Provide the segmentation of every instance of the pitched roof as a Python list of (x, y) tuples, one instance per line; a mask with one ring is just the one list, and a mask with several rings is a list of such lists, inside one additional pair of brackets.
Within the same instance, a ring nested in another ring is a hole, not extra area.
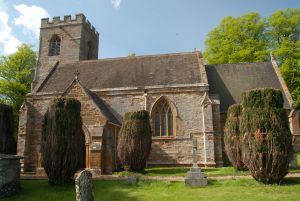
[(277, 75), (271, 62), (263, 62), (261, 63), (249, 63), (233, 64), (229, 64), (207, 65), (205, 66), (210, 87), (210, 94), (218, 94), (220, 98), (220, 108), (221, 112), (227, 111), (228, 107), (232, 104), (240, 102), (240, 96), (243, 91), (252, 89), (257, 88), (270, 87), (279, 89), (283, 92), (284, 100), (284, 108), (292, 108), (289, 102)]
[(122, 87), (140, 87), (160, 85), (187, 84), (201, 83), (201, 79), (198, 54), (194, 52), (189, 53), (181, 53), (146, 56), (136, 56), (120, 58), (73, 62), (74, 63), (61, 63), (54, 71), (39, 90), (39, 92), (63, 92), (74, 77), (74, 72), (79, 71), (80, 75), (79, 75), (82, 85), (89, 89), (117, 88)]
[(80, 82), (76, 77), (71, 83), (65, 90), (63, 94), (63, 96), (67, 95), (69, 91), (73, 86), (74, 84), (78, 84), (86, 95), (90, 98), (90, 100), (94, 103), (97, 108), (106, 119), (107, 120), (112, 123), (117, 125), (121, 125), (121, 124), (118, 120), (113, 114), (108, 107), (104, 102), (99, 96), (92, 92), (81, 84), (81, 80)]
[(112, 123), (119, 125), (121, 125), (121, 124), (115, 116), (104, 102), (98, 95), (94, 93), (87, 89), (86, 89), (93, 101), (97, 106), (99, 108), (101, 112), (106, 118), (107, 119)]

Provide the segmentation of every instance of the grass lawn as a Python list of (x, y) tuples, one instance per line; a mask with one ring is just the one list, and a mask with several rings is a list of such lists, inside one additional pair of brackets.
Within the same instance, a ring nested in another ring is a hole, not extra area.
[[(127, 175), (133, 175), (160, 176), (186, 176), (188, 170), (189, 172), (190, 168), (191, 167), (155, 167), (151, 168), (146, 168), (144, 174), (138, 173), (119, 172), (115, 172), (114, 175), (126, 176)], [(238, 171), (236, 170), (232, 167), (224, 167), (220, 168), (203, 168), (202, 170), (206, 176), (226, 176), (231, 175), (233, 176), (250, 175), (250, 171)], [(290, 169), (289, 172), (300, 172), (300, 168), (296, 168), (298, 169)]]
[[(181, 167), (169, 167), (171, 168), (165, 167), (157, 167), (153, 168), (149, 168), (145, 170), (145, 174), (149, 176), (186, 176), (188, 170), (189, 172), (190, 168), (191, 167), (185, 167), (187, 168)], [(219, 176), (232, 175), (248, 175), (250, 174), (249, 171), (238, 171), (236, 170), (232, 167), (224, 167), (220, 168), (203, 168), (202, 170), (206, 176), (214, 176), (221, 175)]]
[[(263, 200), (276, 200), (280, 201), (291, 200), (295, 201), (300, 199), (300, 179), (287, 179), (281, 186), (275, 185), (266, 185), (260, 184), (254, 180), (246, 179), (239, 179), (237, 180), (223, 180), (219, 181), (213, 180), (209, 181), (209, 186), (202, 188), (189, 188), (185, 187), (183, 182), (151, 181), (140, 181), (137, 186), (133, 186), (125, 184), (124, 181), (94, 181), (94, 185), (95, 201), (157, 201), (183, 201), (210, 200), (210, 201), (219, 200), (225, 201), (228, 200), (232, 201)], [(21, 182), (24, 190), (23, 194), (14, 197), (3, 199), (6, 201), (75, 201), (75, 190), (74, 185), (70, 185), (62, 187), (49, 186), (47, 180), (26, 180)]]
[[(136, 175), (157, 176), (186, 176), (187, 171), (189, 171), (190, 167), (152, 167), (150, 168), (146, 168), (144, 174), (137, 173), (119, 172), (115, 172), (114, 175), (126, 176), (127, 175)], [(250, 175), (250, 171), (238, 171), (236, 170), (232, 167), (224, 167), (220, 168), (203, 168), (202, 170), (206, 176), (226, 176), (230, 175), (235, 176), (246, 175)], [(297, 172), (300, 173), (300, 154), (299, 152), (297, 155), (298, 166), (299, 166), (297, 169), (289, 169), (289, 172), (293, 173)]]
[[(145, 171), (143, 175), (150, 176), (186, 176), (188, 170), (189, 172), (190, 168), (191, 167), (151, 167), (153, 168), (149, 168), (145, 169)], [(236, 170), (232, 167), (224, 167), (220, 168), (203, 168), (202, 170), (206, 176), (216, 176), (235, 175), (249, 175), (249, 171), (238, 171)], [(113, 174), (120, 175), (125, 175), (132, 174), (137, 175), (141, 175), (143, 174), (135, 173), (121, 172), (117, 172)]]

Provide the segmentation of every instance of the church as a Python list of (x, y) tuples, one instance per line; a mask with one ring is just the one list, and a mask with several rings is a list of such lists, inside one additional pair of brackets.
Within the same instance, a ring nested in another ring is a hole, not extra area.
[(240, 94), (245, 90), (264, 87), (273, 87), (281, 90), (284, 95), (284, 106), (288, 113), (292, 111), (292, 101), (291, 96), (274, 60), (269, 62), (230, 64), (206, 65), (201, 52), (196, 49), (190, 52), (140, 56), (132, 56), (116, 58), (98, 59), (99, 34), (82, 13), (77, 15), (73, 18), (68, 15), (61, 19), (55, 16), (52, 20), (46, 19), (41, 19), (39, 55), (32, 88), (20, 110), (17, 153), (23, 156), (22, 165), (23, 171), (39, 173), (42, 169), (40, 147), (43, 117), (52, 99), (60, 97), (70, 97), (75, 98), (81, 102), (81, 112), (85, 142), (85, 167), (99, 173), (111, 173), (116, 169), (118, 160), (116, 155), (118, 136), (124, 114), (131, 111), (142, 110), (147, 110), (151, 116), (152, 136), (152, 149), (146, 165), (154, 165), (183, 166), (192, 164), (192, 147), (193, 139), (197, 139), (197, 161), (200, 166), (209, 167), (216, 167), (223, 166), (223, 129), (226, 118), (226, 112), (229, 106), (240, 101)]

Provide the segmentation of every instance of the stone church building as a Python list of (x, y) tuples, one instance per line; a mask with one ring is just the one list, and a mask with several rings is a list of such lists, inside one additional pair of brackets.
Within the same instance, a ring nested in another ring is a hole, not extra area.
[(151, 153), (147, 165), (189, 165), (192, 161), (192, 139), (197, 138), (197, 155), (199, 165), (215, 167), (223, 165), (222, 142), (222, 132), (228, 107), (240, 100), (240, 94), (245, 90), (262, 87), (271, 87), (281, 89), (284, 95), (284, 106), (288, 111), (292, 110), (292, 100), (287, 88), (280, 74), (275, 61), (259, 63), (226, 64), (218, 65), (205, 65), (201, 52), (197, 50), (190, 52), (102, 59), (98, 59), (99, 34), (82, 13), (73, 18), (65, 15), (63, 20), (56, 16), (52, 20), (42, 19), (40, 34), (40, 44), (38, 61), (31, 93), (27, 95), (26, 100), (20, 110), (20, 119), (18, 137), (18, 154), (24, 156), (22, 166), (24, 171), (37, 172), (42, 169), (40, 153), (41, 134), (43, 117), (52, 99), (63, 96), (77, 98), (81, 103), (81, 111), (86, 150), (85, 167), (104, 173), (110, 173), (115, 169), (117, 162), (116, 154), (118, 135), (124, 114), (129, 111), (146, 110), (150, 112), (153, 136)]

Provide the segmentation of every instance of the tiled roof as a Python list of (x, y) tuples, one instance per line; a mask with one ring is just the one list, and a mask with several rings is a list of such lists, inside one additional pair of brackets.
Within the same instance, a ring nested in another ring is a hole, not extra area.
[(240, 96), (243, 91), (258, 88), (270, 87), (279, 89), (283, 92), (284, 100), (284, 107), (290, 109), (291, 107), (284, 92), (277, 75), (271, 62), (263, 62), (261, 63), (252, 63), (230, 64), (206, 65), (206, 70), (211, 94), (218, 94), (220, 98), (220, 106), (221, 112), (227, 111), (228, 107), (233, 104), (240, 102)]
[(147, 56), (136, 56), (111, 59), (106, 59), (87, 61), (82, 61), (70, 63), (62, 63), (58, 66), (39, 90), (39, 92), (63, 92), (67, 87), (69, 83), (73, 80), (75, 71), (79, 71), (79, 78), (83, 86), (89, 89), (118, 88), (121, 87), (140, 87), (160, 85), (187, 84), (201, 83), (201, 78), (199, 66), (198, 55), (194, 52), (189, 53), (180, 53), (159, 55)]

